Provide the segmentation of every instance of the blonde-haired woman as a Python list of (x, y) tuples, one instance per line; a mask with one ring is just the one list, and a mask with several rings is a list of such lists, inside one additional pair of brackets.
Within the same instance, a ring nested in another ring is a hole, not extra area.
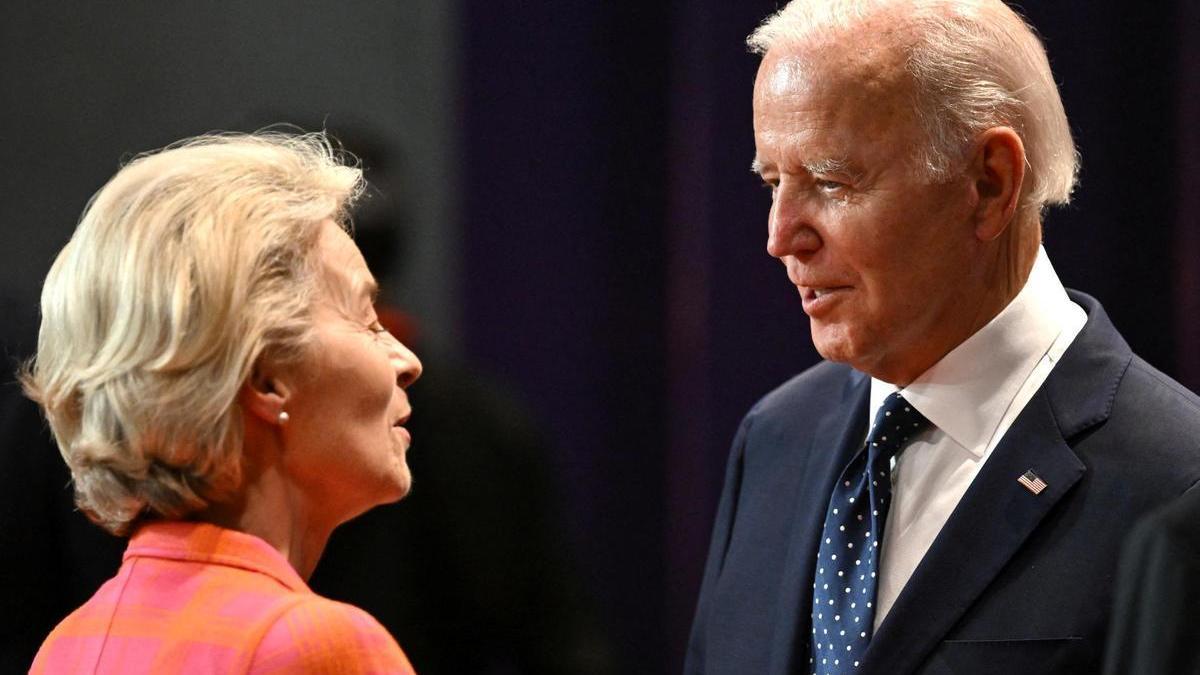
[(372, 507), (404, 497), (412, 482), (405, 457), (411, 439), (403, 425), (412, 412), (404, 390), (422, 373), (418, 358), (379, 325), (372, 305), (377, 286), (346, 229), (346, 212), (362, 189), (361, 171), (344, 164), (323, 135), (206, 135), (130, 161), (92, 198), (72, 238), (55, 260), (43, 290), (38, 352), (22, 376), (28, 394), (42, 405), (73, 479), (78, 505), (96, 524), (130, 539), (120, 571), (49, 635), (34, 661), (32, 672), (346, 672), (412, 672), (393, 638), (364, 611), (317, 596), (305, 585), (333, 528)]

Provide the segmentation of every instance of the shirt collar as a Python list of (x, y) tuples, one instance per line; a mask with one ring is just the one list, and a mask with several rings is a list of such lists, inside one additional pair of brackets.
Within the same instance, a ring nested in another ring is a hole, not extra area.
[(312, 592), (284, 556), (259, 537), (207, 523), (175, 521), (151, 521), (142, 525), (132, 536), (123, 558), (143, 557), (200, 562), (239, 568), (264, 574), (277, 580), (292, 591)]
[[(1001, 420), (1028, 376), (1054, 343), (1061, 330), (1060, 316), (1070, 301), (1043, 248), (1039, 247), (1038, 255), (1026, 284), (1013, 300), (986, 325), (952, 350), (900, 392), (913, 406), (956, 443), (978, 458), (982, 457)], [(895, 385), (872, 378), (870, 403), (872, 419), (887, 396), (898, 389)]]

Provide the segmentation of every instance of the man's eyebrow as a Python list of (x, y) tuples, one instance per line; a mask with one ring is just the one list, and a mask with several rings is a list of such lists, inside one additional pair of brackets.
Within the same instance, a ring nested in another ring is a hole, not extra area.
[(850, 165), (849, 161), (843, 158), (826, 158), (810, 162), (805, 164), (805, 169), (811, 174), (849, 173)]
[[(851, 169), (851, 164), (846, 158), (824, 158), (803, 164), (805, 169), (809, 174), (819, 174), (844, 173), (854, 175), (857, 173)], [(764, 170), (764, 165), (757, 156), (752, 160), (750, 168), (751, 172), (761, 176)]]

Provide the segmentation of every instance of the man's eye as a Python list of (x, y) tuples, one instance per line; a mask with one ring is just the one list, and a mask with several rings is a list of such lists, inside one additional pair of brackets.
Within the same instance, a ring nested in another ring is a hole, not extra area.
[(375, 333), (384, 333), (388, 332), (386, 328), (377, 320), (368, 325), (370, 330)]
[(818, 179), (813, 182), (819, 190), (828, 193), (837, 192), (847, 187), (844, 183), (826, 179)]

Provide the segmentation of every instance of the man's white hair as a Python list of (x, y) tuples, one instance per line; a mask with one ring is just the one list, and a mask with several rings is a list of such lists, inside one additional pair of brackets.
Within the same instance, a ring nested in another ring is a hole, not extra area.
[(1026, 149), (1027, 173), (1018, 211), (1035, 216), (1047, 205), (1068, 203), (1077, 180), (1079, 158), (1043, 44), (1029, 24), (1000, 0), (795, 0), (767, 19), (746, 40), (753, 53), (764, 54), (774, 48), (801, 47), (814, 41), (835, 40), (849, 48), (852, 43), (841, 38), (866, 39), (860, 31), (873, 19), (885, 18), (904, 36), (894, 44), (904, 51), (907, 72), (914, 78), (915, 112), (929, 141), (914, 159), (929, 180), (939, 181), (949, 178), (960, 165), (978, 132), (1003, 125), (1016, 130)]

